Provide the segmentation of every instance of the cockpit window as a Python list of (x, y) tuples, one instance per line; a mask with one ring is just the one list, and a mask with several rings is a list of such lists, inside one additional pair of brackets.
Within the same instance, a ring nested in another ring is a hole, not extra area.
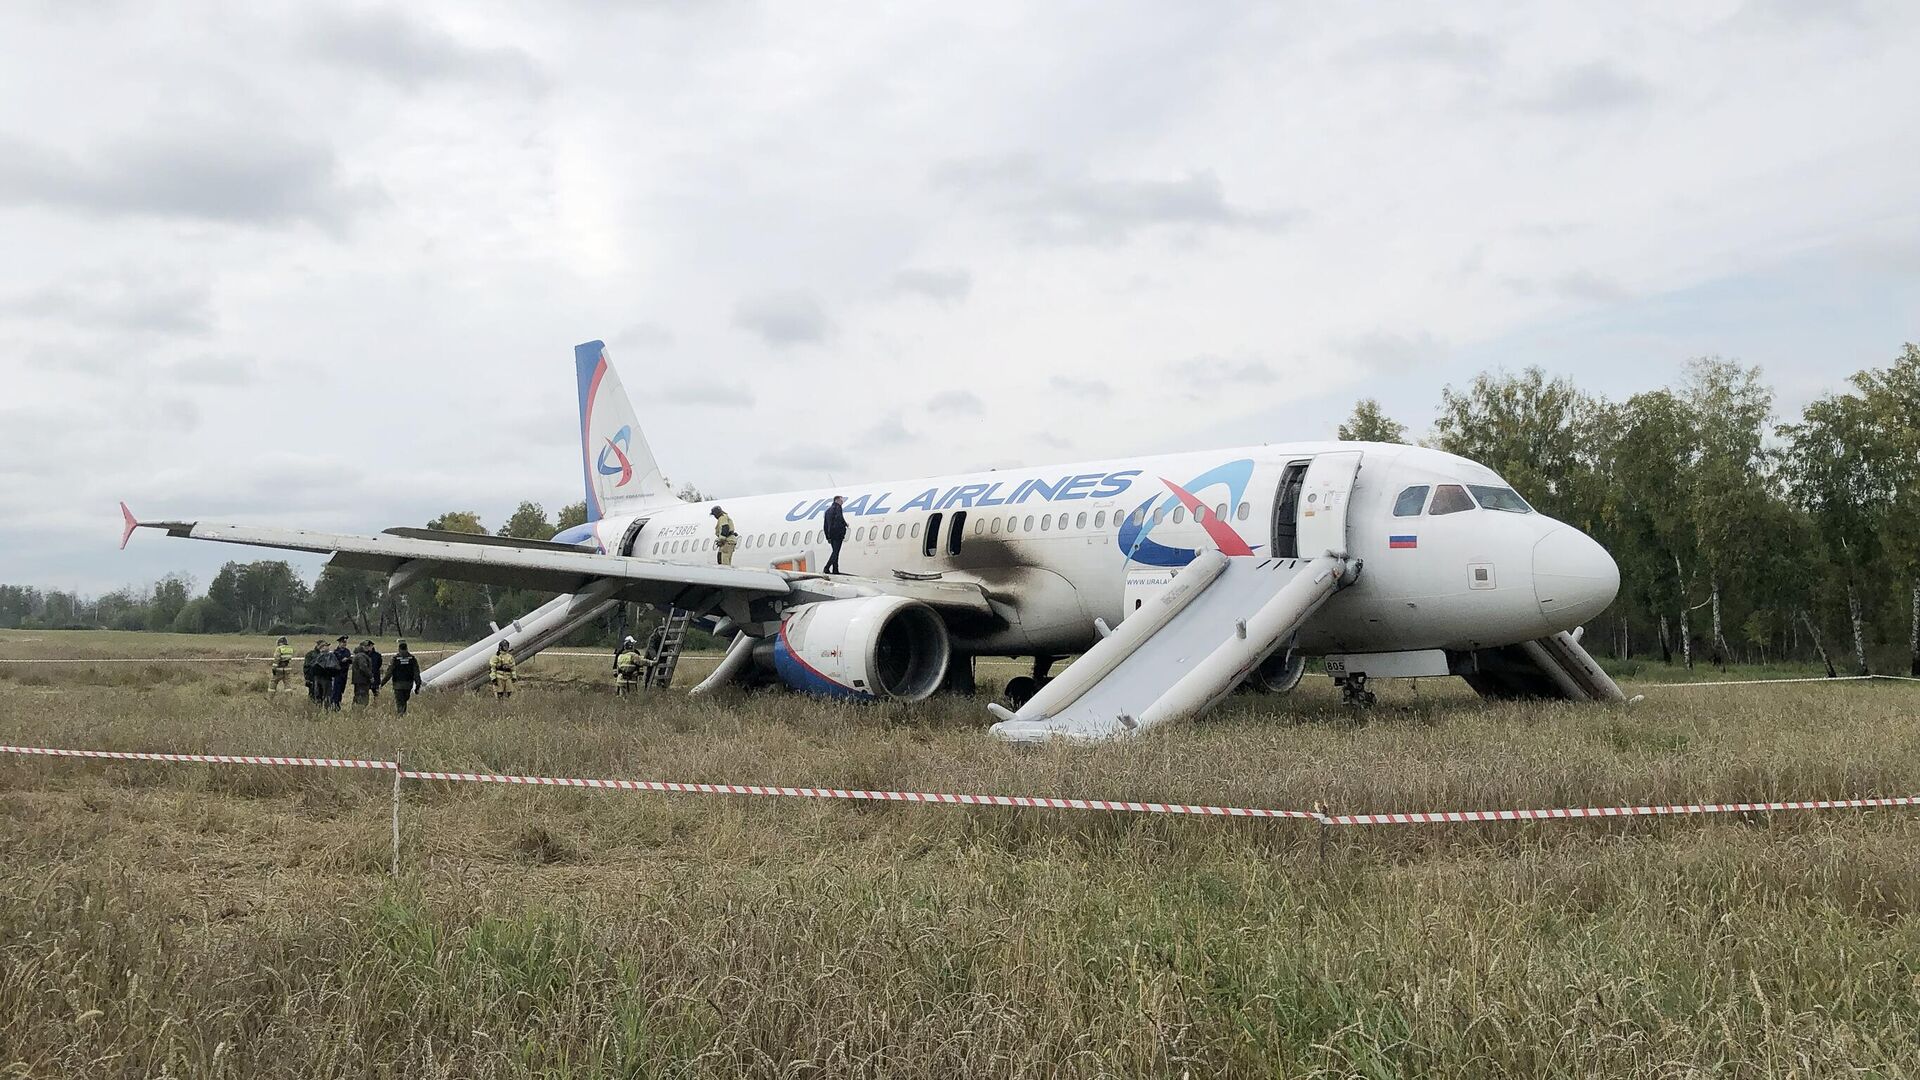
[(1522, 514), (1530, 513), (1532, 508), (1512, 488), (1476, 485), (1468, 485), (1470, 491), (1481, 507), (1492, 510)]
[(1464, 488), (1458, 485), (1440, 485), (1435, 491), (1429, 513), (1435, 516), (1473, 510), (1476, 506)]
[(1416, 485), (1404, 489), (1398, 496), (1392, 514), (1397, 517), (1412, 517), (1420, 514), (1430, 488), (1428, 485)]

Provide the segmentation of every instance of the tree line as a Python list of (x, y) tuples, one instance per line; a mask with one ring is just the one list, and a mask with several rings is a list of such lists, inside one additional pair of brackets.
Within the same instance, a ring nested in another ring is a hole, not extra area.
[[(1622, 572), (1621, 592), (1609, 611), (1589, 627), (1588, 648), (1619, 659), (1655, 655), (1670, 663), (1819, 659), (1863, 673), (1900, 666), (1920, 674), (1920, 351), (1910, 343), (1888, 365), (1852, 374), (1844, 388), (1809, 402), (1795, 418), (1776, 415), (1776, 394), (1758, 369), (1713, 356), (1688, 361), (1673, 384), (1612, 402), (1534, 367), (1519, 373), (1482, 373), (1463, 388), (1446, 387), (1424, 444), (1469, 457), (1497, 470), (1541, 511), (1591, 533), (1611, 551)], [(0, 627), (71, 627), (198, 632), (312, 633), (339, 630), (466, 641), (547, 601), (549, 595), (452, 581), (424, 581), (391, 591), (380, 574), (325, 568), (310, 587), (285, 561), (227, 562), (200, 596), (183, 575), (97, 597), (0, 584)], [(497, 534), (541, 541), (585, 520), (584, 502), (565, 506), (552, 521), (539, 503), (523, 502)], [(1367, 398), (1338, 429), (1342, 439), (1408, 442), (1408, 431)], [(429, 528), (478, 534), (488, 531), (475, 513), (455, 510), (427, 522)], [(630, 624), (616, 620), (588, 635), (605, 637)], [(704, 496), (687, 486), (680, 497), (699, 502)]]
[[(1588, 647), (1616, 658), (1650, 654), (1683, 664), (1816, 658), (1863, 673), (1890, 668), (1904, 638), (1904, 668), (1920, 677), (1920, 349), (1910, 342), (1888, 365), (1852, 374), (1844, 388), (1808, 403), (1795, 418), (1776, 415), (1774, 391), (1758, 369), (1713, 356), (1690, 360), (1672, 385), (1612, 402), (1533, 367), (1519, 374), (1480, 374), (1465, 388), (1445, 388), (1434, 424), (1421, 443), (1479, 461), (1498, 471), (1541, 511), (1591, 533), (1611, 551), (1622, 572), (1621, 595), (1589, 632)], [(1340, 429), (1341, 438), (1406, 442), (1407, 431), (1366, 399)]]

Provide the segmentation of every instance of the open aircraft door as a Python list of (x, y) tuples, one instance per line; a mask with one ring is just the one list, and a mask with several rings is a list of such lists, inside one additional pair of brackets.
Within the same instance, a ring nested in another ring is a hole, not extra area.
[(1320, 454), (1312, 458), (1305, 475), (1298, 503), (1297, 548), (1300, 558), (1312, 559), (1329, 553), (1344, 556), (1348, 547), (1347, 520), (1352, 491), (1363, 454), (1359, 451), (1340, 451)]

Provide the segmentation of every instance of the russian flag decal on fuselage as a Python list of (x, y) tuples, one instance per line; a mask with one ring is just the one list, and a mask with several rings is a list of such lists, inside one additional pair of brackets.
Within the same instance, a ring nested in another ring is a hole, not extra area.
[(1418, 545), (1417, 535), (1389, 535), (1389, 549), (1416, 549)]

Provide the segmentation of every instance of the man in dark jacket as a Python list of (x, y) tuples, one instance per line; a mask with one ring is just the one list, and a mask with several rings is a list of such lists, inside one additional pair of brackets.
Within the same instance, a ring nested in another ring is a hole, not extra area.
[(409, 700), (414, 692), (424, 686), (419, 661), (409, 651), (408, 644), (405, 640), (398, 642), (397, 651), (390, 664), (384, 682), (392, 684), (397, 714), (406, 715)]
[(331, 668), (327, 667), (323, 658), (323, 669), (329, 673), (331, 679), (327, 704), (328, 709), (338, 712), (350, 676), (354, 652), (348, 647), (348, 637), (342, 634), (337, 640), (337, 646), (329, 655), (331, 659)]
[(351, 655), (351, 676), (353, 688), (353, 704), (357, 707), (368, 705), (371, 694), (379, 686), (379, 656), (374, 650), (371, 640), (363, 642)]
[(836, 495), (830, 506), (826, 509), (823, 520), (823, 534), (830, 545), (830, 556), (823, 570), (828, 574), (838, 574), (842, 572), (839, 565), (841, 548), (847, 533), (847, 528), (843, 508), (844, 496)]
[(318, 704), (324, 701), (325, 693), (321, 682), (318, 665), (320, 657), (327, 651), (325, 641), (317, 640), (313, 648), (305, 655), (303, 663), (303, 676), (311, 702)]

